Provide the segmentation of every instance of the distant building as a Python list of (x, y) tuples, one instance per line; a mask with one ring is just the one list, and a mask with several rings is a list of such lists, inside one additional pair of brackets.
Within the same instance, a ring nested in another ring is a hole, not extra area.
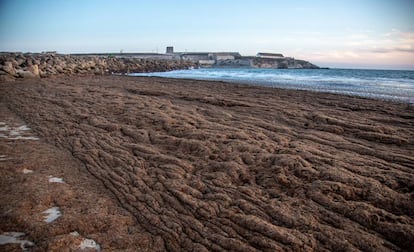
[(166, 54), (173, 54), (174, 52), (174, 47), (173, 46), (169, 46), (167, 47), (166, 48)]
[(181, 59), (186, 60), (188, 60), (198, 62), (200, 60), (209, 60), (209, 53), (182, 53), (181, 55)]
[(211, 66), (215, 64), (217, 62), (214, 60), (198, 60), (198, 64), (201, 66)]
[(230, 60), (235, 60), (237, 58), (241, 58), (241, 57), (240, 53), (236, 52), (218, 52), (216, 53), (209, 53), (209, 58), (217, 61)]
[(79, 53), (81, 54), (71, 54), (69, 55), (76, 56), (90, 56), (102, 58), (108, 58), (106, 57), (115, 58), (130, 58), (149, 59), (170, 60), (174, 59), (173, 55), (162, 54), (152, 53), (102, 53), (89, 53), (85, 54)]
[(275, 59), (280, 58), (284, 58), (283, 54), (277, 53), (259, 53), (261, 52), (257, 53), (257, 57), (262, 58), (271, 58)]

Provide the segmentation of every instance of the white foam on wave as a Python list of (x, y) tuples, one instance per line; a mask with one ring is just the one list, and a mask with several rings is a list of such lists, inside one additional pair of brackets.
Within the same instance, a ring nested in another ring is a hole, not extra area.
[(53, 207), (48, 209), (43, 212), (44, 214), (48, 214), (44, 217), (44, 221), (48, 223), (50, 223), (54, 221), (60, 217), (61, 215), (61, 213), (58, 207)]
[(272, 69), (250, 68), (200, 68), (202, 69), (184, 70), (178, 70), (167, 72), (143, 73), (135, 73), (130, 75), (135, 76), (151, 76), (171, 78), (178, 78), (204, 80), (216, 80), (284, 88), (291, 89), (307, 90), (345, 94), (351, 94), (359, 96), (381, 99), (392, 100), (414, 103), (414, 71), (408, 71), (377, 70), (347, 69)]
[(34, 243), (30, 241), (19, 239), (23, 236), (25, 236), (25, 233), (19, 232), (6, 232), (0, 235), (0, 245), (13, 244), (20, 244), (21, 249), (24, 251), (26, 251), (28, 247), (30, 247), (34, 246)]

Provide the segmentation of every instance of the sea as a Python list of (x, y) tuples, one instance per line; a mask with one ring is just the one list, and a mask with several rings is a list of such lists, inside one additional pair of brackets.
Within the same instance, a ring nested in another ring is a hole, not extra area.
[(131, 76), (152, 76), (170, 78), (223, 81), (271, 87), (334, 93), (359, 96), (364, 97), (408, 103), (414, 104), (414, 71), (402, 70), (377, 70), (355, 69), (275, 69), (253, 68), (200, 68), (198, 69), (178, 70), (166, 72), (140, 73), (132, 73)]

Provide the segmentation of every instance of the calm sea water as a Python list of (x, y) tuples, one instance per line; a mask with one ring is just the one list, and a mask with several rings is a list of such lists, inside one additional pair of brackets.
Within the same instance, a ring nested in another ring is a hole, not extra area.
[(283, 88), (307, 90), (345, 94), (366, 97), (412, 103), (414, 103), (414, 71), (392, 70), (373, 70), (351, 69), (269, 69), (247, 68), (201, 68), (203, 69), (180, 70), (167, 72), (145, 73), (135, 73), (130, 75), (137, 76), (153, 76), (171, 78), (179, 78), (205, 80), (216, 80)]

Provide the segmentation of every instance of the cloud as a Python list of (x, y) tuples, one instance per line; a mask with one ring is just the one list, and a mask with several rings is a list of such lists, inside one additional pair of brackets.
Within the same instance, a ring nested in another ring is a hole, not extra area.
[(414, 32), (404, 32), (397, 29), (392, 29), (390, 32), (382, 34), (383, 37), (397, 38), (409, 40), (414, 40)]
[(363, 30), (340, 32), (334, 34), (314, 33), (312, 31), (305, 33), (292, 33), (288, 34), (289, 40), (285, 38), (276, 40), (275, 44), (280, 47), (274, 46), (274, 51), (279, 50), (281, 46), (292, 49), (285, 54), (309, 60), (316, 63), (323, 62), (328, 62), (337, 64), (362, 65), (407, 66), (414, 69), (414, 31), (404, 32), (394, 29), (383, 33), (369, 30)]
[(401, 52), (405, 52), (414, 53), (414, 48), (395, 48), (395, 50)]
[(394, 53), (398, 52), (409, 53), (414, 53), (414, 48), (405, 48), (398, 47), (394, 48), (376, 48), (372, 50), (370, 50), (370, 52), (375, 53), (383, 54), (388, 53)]
[(414, 32), (404, 32), (394, 29), (389, 32), (382, 35), (382, 39), (379, 40), (375, 46), (368, 50), (373, 53), (383, 54), (396, 53), (414, 53)]

